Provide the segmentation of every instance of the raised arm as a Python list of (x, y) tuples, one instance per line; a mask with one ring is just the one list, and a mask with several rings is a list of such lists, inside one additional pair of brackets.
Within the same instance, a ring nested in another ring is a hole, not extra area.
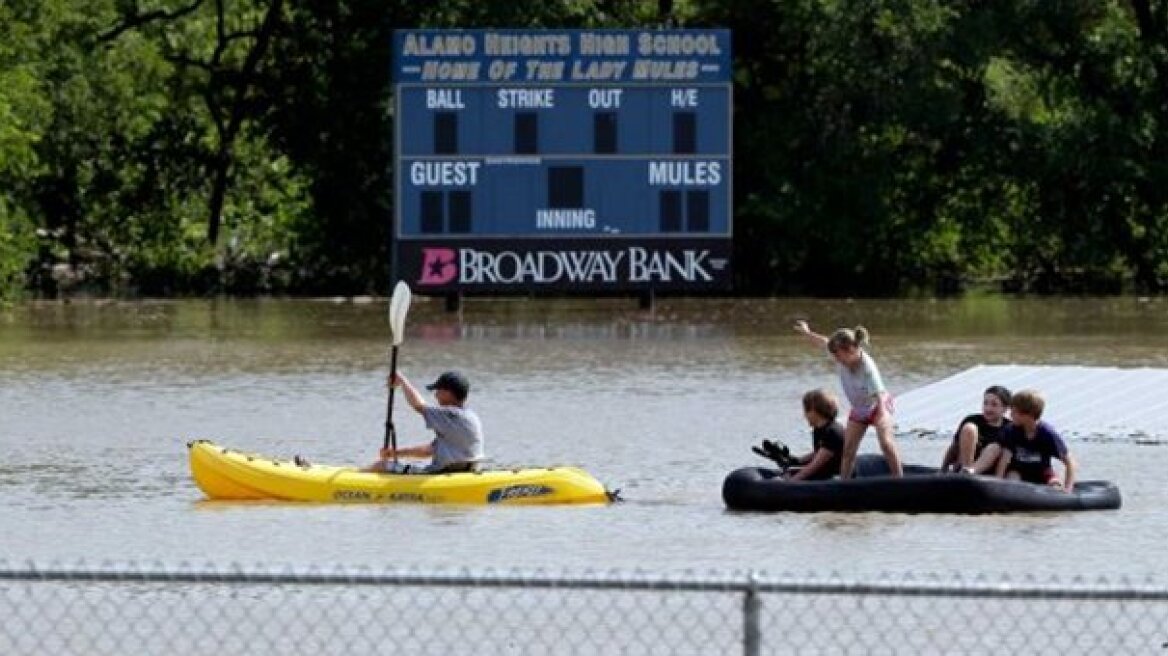
[(423, 397), (407, 378), (400, 371), (396, 373), (395, 377), (390, 379), (390, 385), (399, 384), (406, 398), (408, 404), (416, 411), (420, 413), (428, 406)]
[(807, 322), (803, 320), (797, 320), (794, 325), (794, 330), (805, 336), (814, 344), (819, 348), (824, 349), (828, 346), (828, 337), (816, 333), (811, 330)]

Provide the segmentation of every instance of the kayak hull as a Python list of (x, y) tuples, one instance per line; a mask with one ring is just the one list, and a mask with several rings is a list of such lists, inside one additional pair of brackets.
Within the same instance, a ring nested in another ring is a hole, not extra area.
[(889, 475), (887, 465), (880, 456), (863, 456), (856, 461), (856, 478), (793, 482), (782, 479), (777, 470), (750, 467), (737, 470), (728, 475), (723, 484), (723, 498), (728, 509), (743, 510), (804, 512), (870, 512), (977, 514), (1044, 511), (1073, 511), (1119, 509), (1122, 503), (1120, 492), (1114, 484), (1106, 481), (1080, 481), (1070, 494), (1052, 487), (990, 477), (959, 474), (940, 474), (934, 469), (918, 466), (905, 467), (905, 477), (895, 479)]
[(189, 461), (194, 482), (209, 500), (272, 500), (331, 503), (392, 503), (526, 505), (608, 503), (609, 495), (603, 485), (584, 470), (573, 467), (530, 468), (427, 475), (404, 475), (364, 472), (357, 468), (323, 465), (299, 466), (292, 462), (225, 448), (208, 441), (200, 440), (189, 444)]

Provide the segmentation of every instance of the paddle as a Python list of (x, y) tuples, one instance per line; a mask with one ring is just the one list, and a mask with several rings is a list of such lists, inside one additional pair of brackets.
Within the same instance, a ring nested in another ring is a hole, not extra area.
[(397, 450), (396, 432), (393, 422), (393, 407), (395, 386), (391, 383), (396, 375), (396, 365), (399, 347), (404, 338), (404, 326), (411, 299), (410, 287), (403, 281), (399, 281), (395, 286), (389, 306), (388, 318), (392, 337), (390, 384), (388, 396), (385, 438), (383, 448), (393, 447), (394, 455), (394, 462), (397, 463)]

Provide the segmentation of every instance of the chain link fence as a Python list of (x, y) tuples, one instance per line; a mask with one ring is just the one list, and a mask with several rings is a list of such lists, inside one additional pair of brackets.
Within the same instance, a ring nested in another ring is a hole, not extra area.
[(726, 654), (849, 653), (862, 654), (1026, 652), (1168, 654), (1168, 588), (1149, 581), (1054, 581), (908, 576), (863, 581), (765, 576), (757, 573), (656, 575), (637, 572), (391, 571), (140, 565), (73, 566), (0, 563), (0, 654), (213, 654), (217, 655), (398, 653), (421, 654)]

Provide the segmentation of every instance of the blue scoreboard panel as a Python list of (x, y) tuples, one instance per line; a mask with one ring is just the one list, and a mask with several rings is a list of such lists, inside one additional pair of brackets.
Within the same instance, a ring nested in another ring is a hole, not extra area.
[(725, 289), (730, 287), (732, 140), (729, 30), (410, 30), (395, 32), (393, 72), (395, 87), (395, 275), (424, 292), (571, 290)]

